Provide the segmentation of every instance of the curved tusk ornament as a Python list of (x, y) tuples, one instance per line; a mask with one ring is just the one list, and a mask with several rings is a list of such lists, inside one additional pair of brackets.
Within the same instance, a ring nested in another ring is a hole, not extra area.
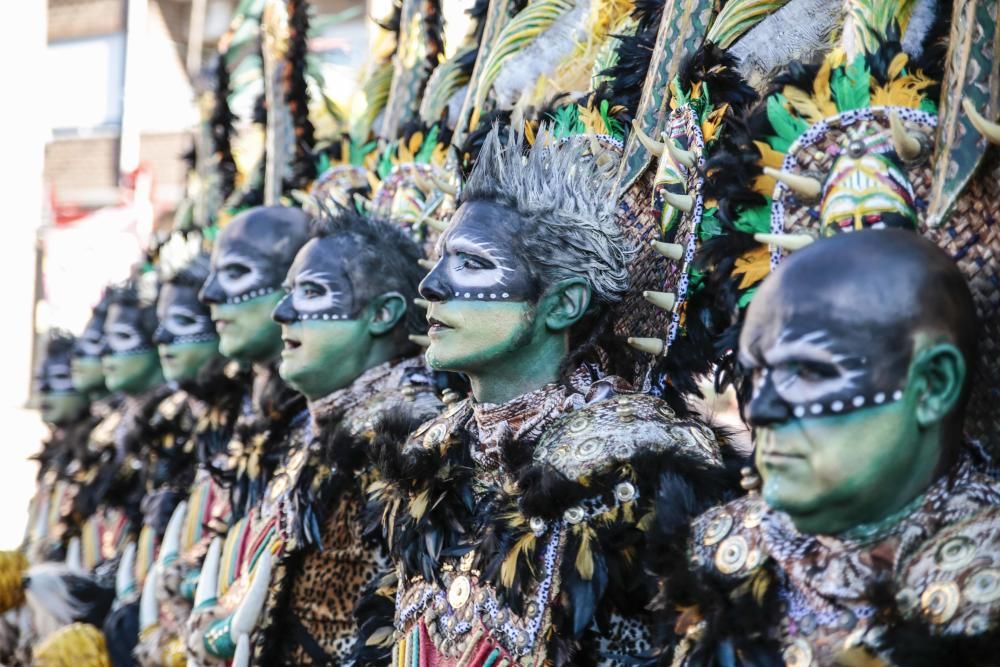
[(629, 337), (626, 342), (633, 348), (641, 352), (657, 356), (661, 356), (665, 353), (666, 346), (663, 340), (656, 338), (645, 338)]
[(654, 240), (649, 243), (656, 251), (664, 257), (675, 261), (679, 261), (684, 257), (685, 249), (683, 245), (672, 243), (668, 243)]
[(822, 192), (822, 183), (817, 179), (810, 177), (791, 173), (775, 169), (771, 167), (763, 167), (764, 174), (773, 178), (784, 185), (794, 193), (808, 199), (818, 199)]
[(437, 174), (431, 173), (431, 179), (438, 190), (446, 194), (454, 197), (459, 194), (459, 189), (455, 186), (441, 178)]
[(913, 162), (918, 160), (926, 153), (924, 144), (915, 134), (908, 131), (898, 113), (894, 111), (889, 114), (889, 118), (892, 141), (897, 155), (905, 162)]
[(233, 615), (230, 627), (230, 634), (234, 643), (238, 643), (240, 637), (247, 636), (253, 631), (267, 598), (273, 561), (273, 557), (270, 549), (265, 548), (256, 567), (251, 585), (242, 602)]
[(157, 568), (151, 568), (146, 577), (141, 594), (139, 608), (139, 626), (141, 632), (145, 632), (158, 624), (158, 606), (155, 594), (158, 577), (158, 573)]
[(678, 163), (690, 170), (694, 168), (697, 163), (697, 156), (691, 151), (683, 149), (676, 145), (674, 141), (668, 137), (663, 132), (664, 145), (669, 155)]
[(136, 588), (135, 573), (136, 551), (136, 543), (133, 541), (129, 541), (123, 550), (116, 574), (116, 586), (115, 584), (116, 595), (119, 600), (124, 599), (133, 593)]
[(638, 119), (633, 119), (632, 124), (633, 131), (642, 145), (652, 154), (658, 157), (662, 155), (666, 149), (665, 145), (656, 141), (647, 135), (642, 129), (639, 124)]
[(409, 335), (408, 337), (410, 341), (419, 346), (425, 348), (429, 347), (431, 345), (431, 341), (429, 337), (425, 335)]
[(963, 108), (968, 116), (973, 126), (991, 143), (996, 144), (1000, 144), (1000, 124), (988, 120), (979, 112), (968, 98), (964, 98), (962, 104)]
[(204, 559), (195, 593), (194, 609), (213, 603), (217, 598), (218, 578), (222, 547), (222, 537), (214, 538)]
[(658, 308), (669, 312), (673, 310), (676, 303), (676, 295), (668, 292), (652, 291), (644, 291), (643, 296), (646, 300)]
[(779, 234), (757, 233), (753, 238), (759, 243), (768, 244), (789, 252), (793, 252), (801, 249), (813, 243), (816, 239), (808, 234)]
[(179, 555), (183, 527), (187, 514), (187, 501), (181, 501), (176, 507), (167, 525), (164, 535), (163, 543), (157, 561), (160, 566), (167, 566), (176, 560)]
[(695, 200), (693, 196), (689, 195), (675, 194), (664, 190), (663, 195), (664, 201), (672, 207), (686, 214), (690, 214), (694, 209)]

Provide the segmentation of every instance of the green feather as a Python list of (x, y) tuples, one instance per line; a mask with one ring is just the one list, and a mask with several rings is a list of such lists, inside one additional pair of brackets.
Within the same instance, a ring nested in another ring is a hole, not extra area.
[(734, 226), (741, 231), (749, 234), (762, 233), (769, 233), (771, 230), (771, 205), (769, 201), (767, 204), (758, 207), (746, 209), (741, 212), (734, 222)]
[(838, 110), (842, 112), (870, 107), (870, 74), (864, 56), (859, 55), (854, 61), (845, 68), (834, 71), (831, 78), (831, 87)]
[(786, 107), (787, 98), (780, 94), (775, 94), (767, 100), (767, 113), (768, 119), (777, 134), (769, 138), (769, 142), (774, 149), (782, 153), (787, 153), (792, 143), (810, 127), (806, 121), (792, 114)]
[(437, 138), (439, 134), (439, 129), (436, 123), (428, 132), (420, 148), (414, 157), (415, 162), (423, 164), (429, 163), (433, 155), (434, 150), (437, 145)]
[(608, 100), (602, 100), (599, 109), (602, 120), (607, 131), (610, 135), (623, 140), (625, 136), (625, 131), (622, 123), (609, 115), (609, 110), (610, 106)]

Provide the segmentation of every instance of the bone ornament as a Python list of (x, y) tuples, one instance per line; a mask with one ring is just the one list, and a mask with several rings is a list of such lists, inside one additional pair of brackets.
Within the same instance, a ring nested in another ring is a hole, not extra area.
[(807, 176), (794, 174), (769, 167), (763, 167), (764, 174), (773, 178), (777, 181), (783, 184), (796, 194), (808, 200), (813, 200), (818, 199), (822, 192), (823, 185), (820, 180)]
[(236, 643), (241, 636), (250, 634), (255, 626), (266, 601), (274, 556), (268, 548), (261, 555), (251, 585), (239, 607), (233, 615), (230, 632), (233, 639)]
[(679, 261), (684, 257), (685, 249), (682, 245), (674, 243), (670, 243), (653, 240), (650, 243), (655, 250), (664, 257), (675, 261)]
[(158, 625), (159, 615), (159, 609), (156, 597), (156, 587), (159, 575), (158, 568), (153, 567), (147, 575), (145, 580), (140, 598), (139, 609), (139, 622), (140, 632), (146, 633)]
[(643, 296), (648, 302), (661, 309), (669, 312), (672, 311), (676, 303), (676, 295), (672, 293), (655, 291), (644, 291)]
[(675, 194), (668, 191), (663, 192), (664, 201), (672, 207), (681, 211), (689, 215), (694, 209), (695, 200), (691, 195), (683, 194)]
[(637, 119), (633, 119), (632, 124), (633, 131), (642, 145), (653, 155), (657, 157), (661, 156), (667, 148), (664, 144), (653, 139), (646, 134), (642, 129)]
[(204, 559), (195, 592), (194, 609), (198, 609), (214, 602), (217, 598), (218, 573), (221, 557), (222, 545), (222, 538), (216, 537), (212, 542)]
[(117, 569), (115, 589), (118, 600), (123, 600), (135, 592), (136, 588), (135, 573), (136, 551), (136, 543), (132, 541), (125, 546)]
[(793, 252), (801, 249), (809, 245), (815, 241), (815, 238), (808, 234), (801, 233), (791, 234), (781, 234), (755, 233), (754, 238), (758, 243), (768, 244), (789, 252)]
[(231, 665), (233, 667), (248, 667), (250, 664), (250, 655), (249, 636), (244, 634), (240, 636), (237, 642), (235, 651)]
[(641, 352), (655, 356), (663, 356), (666, 346), (663, 340), (656, 338), (651, 338), (629, 337), (626, 342), (633, 348)]
[(979, 112), (968, 98), (964, 98), (962, 104), (963, 108), (975, 128), (991, 143), (996, 144), (1000, 144), (1000, 124), (988, 120)]
[(696, 154), (691, 151), (683, 149), (676, 145), (664, 132), (662, 136), (666, 150), (671, 157), (678, 163), (689, 169), (694, 168), (697, 162)]
[(430, 347), (431, 341), (429, 337), (425, 335), (409, 335), (408, 338), (410, 341), (419, 346), (425, 348)]
[(162, 568), (168, 566), (178, 558), (179, 554), (181, 539), (181, 535), (186, 518), (188, 505), (186, 501), (181, 501), (175, 508), (168, 523), (165, 531), (163, 540), (157, 560), (157, 567)]
[(889, 116), (891, 135), (896, 153), (904, 162), (914, 162), (922, 158), (928, 153), (926, 140), (922, 140), (919, 135), (908, 131), (898, 113), (893, 110)]

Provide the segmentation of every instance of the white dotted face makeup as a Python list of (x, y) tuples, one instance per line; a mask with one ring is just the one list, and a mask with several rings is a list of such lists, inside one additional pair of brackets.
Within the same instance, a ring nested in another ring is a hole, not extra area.
[(154, 338), (155, 343), (164, 345), (207, 342), (218, 339), (207, 307), (198, 301), (196, 288), (189, 286), (181, 286), (168, 283), (162, 287), (157, 304), (158, 325)]
[(275, 308), (274, 317), (277, 321), (286, 323), (294, 321), (334, 321), (351, 319), (354, 302), (354, 291), (349, 278), (340, 260), (341, 256), (313, 240), (298, 255), (290, 268), (283, 286), (286, 295)]
[(147, 351), (153, 348), (152, 332), (145, 330), (142, 324), (142, 311), (137, 307), (130, 307), (115, 303), (111, 305), (105, 325), (104, 332), (107, 345), (106, 351), (112, 354), (135, 354)]
[(430, 288), (432, 295), (440, 300), (451, 299), (474, 301), (528, 301), (535, 296), (536, 288), (528, 270), (513, 248), (511, 235), (516, 233), (516, 216), (504, 207), (488, 202), (471, 202), (462, 206), (456, 214), (448, 232), (439, 243), (440, 259), (422, 284)]
[(741, 356), (742, 363), (755, 371), (754, 390), (749, 412), (751, 420), (781, 421), (782, 416), (801, 419), (843, 414), (859, 409), (884, 405), (900, 400), (904, 394), (898, 387), (886, 388), (880, 386), (870, 360), (864, 353), (854, 353), (842, 347), (828, 332), (820, 330), (803, 332), (789, 328), (783, 329), (774, 342), (760, 341), (757, 349)]

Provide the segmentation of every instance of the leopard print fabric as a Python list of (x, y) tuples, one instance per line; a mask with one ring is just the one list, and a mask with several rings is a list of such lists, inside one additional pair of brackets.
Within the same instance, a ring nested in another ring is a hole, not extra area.
[[(343, 664), (352, 649), (356, 629), (353, 614), (354, 606), (360, 593), (384, 566), (384, 559), (364, 545), (361, 538), (361, 500), (356, 497), (346, 501), (327, 520), (323, 528), (325, 550), (309, 550), (304, 555), (299, 574), (294, 580), (287, 610), (287, 616), (296, 620), (336, 664)], [(282, 665), (320, 665), (305, 648), (293, 632), (280, 632), (275, 638), (281, 643), (277, 654)]]

